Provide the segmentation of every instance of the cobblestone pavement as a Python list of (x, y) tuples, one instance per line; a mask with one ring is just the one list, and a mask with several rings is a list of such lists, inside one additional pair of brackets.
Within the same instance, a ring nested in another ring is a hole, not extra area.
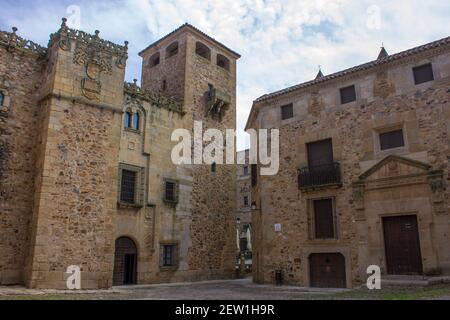
[(253, 284), (249, 278), (244, 280), (217, 281), (177, 284), (151, 285), (124, 287), (117, 287), (111, 290), (95, 290), (71, 292), (67, 291), (45, 290), (31, 290), (20, 287), (0, 287), (0, 300), (20, 299), (85, 300), (132, 300), (136, 299), (143, 300), (270, 300), (295, 300), (348, 299), (352, 300), (361, 299), (388, 299), (392, 300), (440, 299), (444, 300), (450, 298), (450, 285), (435, 286), (427, 288), (390, 288), (379, 291), (370, 291), (366, 289), (347, 290), (337, 289), (318, 289), (294, 287), (278, 287), (266, 285), (262, 286)]

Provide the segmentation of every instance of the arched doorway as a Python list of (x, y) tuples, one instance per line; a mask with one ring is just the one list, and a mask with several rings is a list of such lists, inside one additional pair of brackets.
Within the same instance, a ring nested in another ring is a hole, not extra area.
[(132, 285), (137, 283), (137, 248), (133, 240), (127, 237), (121, 237), (116, 240), (115, 245), (115, 259), (114, 266), (113, 283), (115, 286), (124, 285)]
[(322, 253), (318, 254), (311, 254), (309, 258), (310, 270), (310, 287), (329, 288), (346, 288), (346, 281), (345, 258), (342, 254), (338, 253)]

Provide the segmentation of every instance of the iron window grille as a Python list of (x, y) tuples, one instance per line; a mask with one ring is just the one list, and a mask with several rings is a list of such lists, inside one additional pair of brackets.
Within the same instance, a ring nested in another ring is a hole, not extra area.
[(137, 175), (135, 171), (126, 170), (122, 170), (121, 188), (121, 192), (120, 201), (123, 203), (131, 204), (135, 204), (136, 196), (136, 177)]
[(317, 187), (329, 185), (341, 185), (342, 181), (340, 163), (336, 162), (331, 163), (312, 167), (306, 167), (299, 170), (299, 188), (304, 189), (313, 187)]
[(169, 179), (165, 179), (164, 182), (164, 195), (163, 199), (165, 203), (174, 204), (178, 203), (178, 182), (175, 180)]

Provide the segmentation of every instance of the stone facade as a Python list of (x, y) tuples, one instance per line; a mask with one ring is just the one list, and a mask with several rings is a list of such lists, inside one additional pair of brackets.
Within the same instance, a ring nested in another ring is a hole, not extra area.
[[(143, 62), (142, 87), (124, 82), (128, 42), (123, 47), (101, 39), (97, 30), (94, 35), (67, 28), (64, 19), (61, 29), (52, 36), (47, 49), (17, 36), (16, 31), (0, 33), (0, 91), (5, 98), (0, 110), (0, 198), (0, 284), (23, 284), (35, 288), (66, 288), (66, 269), (72, 265), (81, 266), (82, 289), (108, 288), (123, 277), (115, 269), (115, 248), (119, 244), (121, 271), (125, 264), (134, 271), (131, 281), (138, 284), (223, 278), (233, 277), (235, 255), (236, 167), (218, 165), (213, 173), (208, 165), (174, 165), (171, 160), (173, 130), (181, 128), (193, 131), (194, 121), (203, 121), (203, 128), (235, 129), (236, 101), (236, 62), (238, 55), (190, 25), (185, 25), (142, 52)], [(211, 50), (209, 61), (196, 54), (196, 45), (199, 41)], [(133, 176), (133, 201), (125, 202), (126, 179)], [(161, 59), (156, 72), (149, 65), (149, 55), (161, 51)], [(225, 93), (227, 108), (208, 110), (208, 106), (216, 107), (220, 91)], [(176, 53), (167, 58), (162, 52), (175, 40), (180, 44)], [(168, 245), (173, 246), (170, 267), (161, 262), (168, 254), (162, 249)], [(218, 55), (227, 57), (229, 64), (225, 68), (216, 64)], [(125, 237), (135, 244), (127, 249), (117, 241)], [(166, 189), (173, 185), (174, 198), (167, 202)], [(214, 87), (216, 94), (208, 96)]]
[[(380, 56), (376, 61), (328, 76), (319, 75), (315, 80), (262, 97), (254, 102), (247, 128), (280, 128), (280, 172), (275, 176), (260, 176), (251, 194), (258, 208), (253, 215), (253, 260), (255, 281), (261, 283), (273, 283), (276, 270), (282, 270), (284, 283), (311, 286), (334, 272), (332, 262), (336, 255), (343, 257), (344, 286), (351, 287), (366, 281), (369, 265), (380, 265), (383, 275), (391, 274), (386, 256), (387, 250), (402, 250), (388, 245), (386, 235), (387, 218), (410, 217), (417, 219), (422, 271), (423, 275), (450, 275), (450, 223), (449, 208), (450, 151), (449, 147), (450, 117), (450, 37), (424, 46), (391, 56)], [(333, 206), (334, 237), (318, 238), (315, 219), (315, 200), (331, 199)], [(309, 144), (326, 140), (331, 138), (333, 166), (327, 171), (310, 165)], [(381, 134), (400, 130), (403, 136), (402, 144), (394, 148), (381, 148)], [(420, 84), (415, 83), (414, 68), (431, 65), (433, 80)], [(341, 104), (340, 90), (355, 85), (356, 100)], [(282, 120), (281, 107), (292, 104), (293, 116)], [(314, 265), (313, 260), (322, 254), (328, 260), (321, 265)], [(308, 180), (310, 176), (322, 179), (326, 180)], [(410, 222), (405, 228), (414, 228)], [(407, 252), (405, 260), (413, 255)], [(312, 280), (313, 274), (321, 276)]]

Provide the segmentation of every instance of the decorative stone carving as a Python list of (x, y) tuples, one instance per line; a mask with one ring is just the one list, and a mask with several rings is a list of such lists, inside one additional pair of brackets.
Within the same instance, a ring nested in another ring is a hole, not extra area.
[(0, 31), (0, 45), (6, 46), (9, 51), (16, 50), (20, 50), (29, 53), (38, 55), (44, 58), (47, 54), (47, 49), (31, 41), (23, 39), (16, 34), (18, 30), (16, 27), (13, 27), (11, 33), (3, 31)]
[(142, 90), (137, 84), (136, 78), (133, 83), (124, 83), (124, 93), (130, 97), (126, 99), (133, 99), (137, 100), (141, 99), (149, 102), (157, 106), (157, 107), (164, 108), (171, 111), (176, 112), (184, 116), (183, 105), (173, 99), (167, 97), (160, 93), (151, 92), (146, 90)]

